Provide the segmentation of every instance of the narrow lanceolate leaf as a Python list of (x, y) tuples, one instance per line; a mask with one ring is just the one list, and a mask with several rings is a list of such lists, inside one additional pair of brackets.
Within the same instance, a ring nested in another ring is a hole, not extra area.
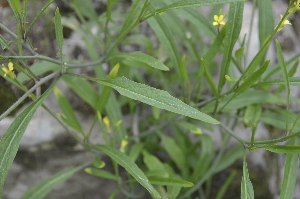
[(106, 16), (108, 21), (111, 20), (111, 16), (113, 7), (117, 2), (118, 4), (118, 0), (109, 0), (111, 1), (107, 1), (107, 9)]
[(272, 0), (265, 0), (261, 1), (258, 1), (259, 19), (259, 34), (260, 46), (262, 47), (264, 42), (267, 37), (267, 36), (271, 35), (274, 30), (274, 20), (272, 4)]
[(168, 92), (161, 90), (142, 84), (134, 82), (130, 80), (125, 77), (121, 77), (111, 80), (104, 80), (93, 78), (87, 77), (83, 77), (85, 78), (94, 81), (98, 82), (105, 85), (113, 88), (117, 90), (120, 94), (135, 100), (138, 100), (144, 103), (163, 109), (176, 113), (189, 117), (199, 120), (214, 124), (219, 124), (219, 122), (211, 117), (184, 103), (178, 99), (170, 95)]
[(150, 66), (151, 67), (162, 70), (167, 71), (169, 71), (169, 68), (166, 66), (164, 64), (153, 57), (151, 56), (138, 51), (134, 52), (128, 53), (122, 53), (117, 55), (117, 57), (122, 57), (130, 60), (134, 60), (135, 61), (144, 63)]
[[(286, 96), (287, 101), (287, 105), (286, 107), (287, 111), (289, 111), (290, 99), (290, 87), (288, 79), (289, 78), (285, 63), (280, 44), (278, 40), (276, 40), (276, 46), (278, 58), (282, 71), (285, 82)], [(286, 132), (288, 132), (288, 119), (287, 117), (286, 128)]]
[[(251, 86), (252, 87), (257, 87), (271, 85), (286, 85), (286, 79), (284, 78), (279, 78), (281, 79), (276, 79), (268, 81), (258, 83)], [(290, 77), (287, 79), (289, 83), (289, 85), (296, 86), (300, 86), (300, 77)]]
[(224, 44), (225, 48), (224, 49), (224, 53), (221, 68), (219, 83), (218, 88), (220, 92), (226, 81), (225, 76), (226, 75), (228, 75), (229, 66), (230, 66), (233, 48), (237, 40), (238, 40), (242, 25), (244, 2), (236, 2), (230, 4), (230, 7), (228, 19), (225, 36)]
[(206, 62), (207, 66), (209, 66), (212, 61), (217, 54), (220, 50), (222, 44), (225, 37), (226, 29), (227, 25), (225, 25), (220, 31), (212, 44), (206, 54), (205, 53), (204, 59)]
[(56, 86), (53, 90), (54, 92), (54, 94), (58, 102), (60, 108), (66, 117), (69, 122), (70, 122), (75, 129), (82, 133), (83, 133), (81, 126), (78, 121), (74, 113), (73, 109), (70, 104), (66, 97), (63, 94)]
[(65, 181), (78, 171), (85, 167), (85, 165), (82, 166), (74, 167), (58, 173), (38, 183), (24, 194), (21, 198), (22, 199), (41, 199), (45, 197), (52, 189), (61, 183)]
[[(96, 106), (97, 110), (99, 110), (101, 114), (102, 113), (109, 99), (111, 94), (112, 88), (105, 86), (103, 89), (99, 99)], [(120, 67), (120, 64), (116, 64), (113, 68), (108, 75), (108, 80), (116, 78)]]
[(177, 167), (183, 171), (185, 169), (186, 169), (186, 157), (184, 153), (178, 145), (173, 138), (169, 137), (170, 136), (161, 135), (162, 144), (165, 149), (167, 152), (169, 156), (170, 156), (177, 166)]
[(241, 186), (241, 199), (254, 199), (254, 192), (252, 184), (249, 178), (249, 175), (247, 165), (246, 158), (246, 154), (244, 155), (243, 166), (243, 174)]
[(261, 76), (266, 70), (270, 62), (270, 60), (268, 60), (256, 71), (250, 75), (244, 81), (238, 88), (235, 93), (233, 97), (234, 97), (244, 92), (250, 88), (256, 81), (258, 81)]
[(3, 37), (0, 33), (0, 45), (2, 49), (3, 50), (7, 49), (9, 46), (11, 42), (12, 41), (9, 41), (4, 38)]
[(16, 118), (10, 126), (2, 137), (0, 141), (0, 194), (0, 198), (1, 198), (3, 186), (5, 180), (9, 169), (16, 155), (17, 151), (19, 147), (20, 141), (29, 123), (38, 107), (42, 104), (43, 100), (48, 96), (52, 89), (52, 87), (50, 87), (43, 95), (30, 105), (19, 115)]
[(240, 1), (246, 1), (244, 0), (180, 0), (167, 6), (156, 10), (155, 9), (154, 13), (159, 13), (164, 12), (170, 10), (182, 8), (193, 7), (207, 6), (212, 5), (226, 3), (228, 3)]
[(21, 22), (21, 18), (22, 6), (21, 8), (20, 0), (7, 0), (14, 14), (17, 21), (20, 22)]
[(107, 171), (94, 168), (86, 168), (84, 171), (90, 174), (98, 177), (112, 180), (116, 180), (117, 181), (121, 179), (117, 176)]
[(173, 34), (170, 28), (169, 27), (160, 16), (156, 16), (154, 17), (147, 20), (147, 21), (151, 27), (162, 44), (165, 50), (166, 50), (175, 69), (177, 74), (178, 74), (181, 85), (183, 88), (183, 79), (182, 75), (180, 71), (180, 56), (178, 48)]
[(55, 14), (55, 29), (57, 44), (58, 42), (59, 52), (57, 53), (57, 57), (62, 57), (62, 53), (63, 41), (63, 28), (61, 22), (61, 16), (59, 10), (59, 8), (57, 8)]
[(296, 146), (284, 145), (271, 145), (269, 146), (264, 146), (263, 148), (269, 151), (276, 153), (280, 153), (295, 154), (300, 153), (300, 146)]
[(157, 178), (152, 177), (148, 179), (150, 180), (148, 181), (152, 182), (150, 183), (155, 185), (170, 186), (186, 187), (190, 187), (194, 186), (194, 184), (190, 182), (182, 180), (173, 179), (165, 178)]
[(95, 145), (97, 146), (92, 146), (102, 151), (115, 161), (117, 163), (126, 169), (126, 171), (132, 175), (139, 183), (149, 191), (153, 196), (157, 198), (161, 198), (161, 196), (159, 194), (150, 183), (148, 179), (145, 175), (135, 163), (127, 156), (123, 153), (116, 149), (108, 146), (102, 145)]
[[(291, 199), (294, 191), (297, 178), (298, 161), (299, 155), (297, 154), (287, 154), (286, 157), (284, 168), (284, 176), (281, 188), (280, 195), (280, 199)], [(290, 145), (296, 145), (298, 144), (297, 137), (295, 137), (290, 140)]]

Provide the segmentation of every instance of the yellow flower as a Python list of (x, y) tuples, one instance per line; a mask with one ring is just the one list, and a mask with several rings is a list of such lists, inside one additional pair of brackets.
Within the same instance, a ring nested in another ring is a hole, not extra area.
[[(285, 19), (280, 25), (277, 31), (278, 32), (284, 28), (284, 25), (292, 25), (289, 20)], [(282, 17), (284, 16), (280, 15), (282, 21)], [(276, 25), (275, 30), (277, 27)]]
[(289, 14), (292, 14), (299, 10), (300, 10), (300, 0), (298, 0), (295, 2), (294, 3), (295, 6), (292, 8), (291, 8), (288, 10)]
[(8, 68), (6, 67), (2, 64), (3, 67), (0, 69), (3, 71), (4, 75), (4, 77), (8, 76), (9, 78), (14, 79), (16, 78), (16, 76), (14, 72), (12, 71), (14, 70), (13, 63), (11, 62), (8, 63)]
[(221, 26), (219, 25), (224, 25), (227, 23), (225, 21), (221, 21), (225, 18), (225, 15), (220, 15), (222, 14), (218, 15), (214, 15), (214, 18), (215, 22), (213, 22), (213, 25), (219, 27)]
[(128, 141), (124, 139), (123, 141), (122, 139), (121, 145), (119, 150), (124, 153), (125, 151), (125, 147), (128, 145)]
[(110, 121), (108, 117), (106, 115), (103, 119), (103, 123), (105, 124), (107, 133), (110, 133), (111, 132), (110, 125)]

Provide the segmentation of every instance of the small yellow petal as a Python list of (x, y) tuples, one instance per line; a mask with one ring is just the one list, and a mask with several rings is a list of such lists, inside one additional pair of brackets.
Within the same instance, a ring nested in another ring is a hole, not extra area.
[(218, 21), (219, 18), (218, 15), (214, 15), (214, 20), (217, 21)]
[(231, 82), (236, 82), (238, 81), (234, 79), (227, 75), (225, 75), (226, 80), (230, 81)]
[(122, 140), (121, 145), (119, 150), (124, 153), (125, 152), (125, 148), (128, 144), (128, 141), (126, 140)]
[(222, 21), (224, 19), (224, 15), (220, 15), (219, 17), (219, 21)]
[(227, 23), (225, 21), (221, 21), (220, 23), (221, 25), (225, 25)]
[(8, 69), (4, 66), (0, 69), (6, 74), (8, 71)]
[(9, 70), (12, 71), (14, 69), (13, 64), (12, 62), (9, 62), (8, 65)]
[(218, 23), (217, 22), (213, 22), (214, 27), (215, 26), (218, 26)]
[(108, 117), (106, 115), (103, 119), (103, 123), (105, 124), (107, 133), (110, 133), (111, 131), (110, 126), (110, 122)]

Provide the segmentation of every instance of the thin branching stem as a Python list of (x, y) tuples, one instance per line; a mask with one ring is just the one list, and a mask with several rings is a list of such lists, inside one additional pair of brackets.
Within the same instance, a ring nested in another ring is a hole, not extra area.
[(20, 98), (9, 108), (0, 116), (0, 120), (1, 120), (14, 110), (17, 106), (25, 100), (34, 90), (43, 84), (56, 77), (60, 74), (60, 71), (57, 71), (43, 78), (39, 81), (31, 88), (25, 93), (24, 93), (22, 97)]

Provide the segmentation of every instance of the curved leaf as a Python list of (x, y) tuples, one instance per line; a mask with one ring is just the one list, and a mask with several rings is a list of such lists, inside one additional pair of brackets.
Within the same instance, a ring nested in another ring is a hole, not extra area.
[(168, 92), (161, 90), (142, 84), (134, 82), (124, 77), (120, 77), (112, 80), (104, 80), (83, 76), (79, 76), (87, 79), (98, 82), (105, 85), (113, 88), (117, 90), (120, 94), (135, 100), (138, 100), (144, 103), (163, 109), (176, 113), (192, 118), (214, 124), (219, 124), (219, 122), (213, 118), (207, 115), (188, 105), (176, 98), (170, 95)]
[(39, 107), (52, 90), (53, 86), (51, 86), (43, 95), (30, 105), (19, 115), (16, 118), (10, 126), (2, 137), (0, 141), (0, 194), (0, 198), (1, 198), (3, 187), (4, 182), (6, 178), (9, 168), (10, 168), (15, 157), (22, 137), (29, 123), (38, 107)]
[(167, 178), (161, 178), (151, 177), (150, 179), (149, 177), (149, 182), (150, 180), (151, 184), (157, 185), (168, 186), (173, 186), (186, 187), (190, 187), (194, 186), (194, 184), (190, 182), (182, 180), (173, 179)]
[(226, 80), (224, 75), (228, 75), (229, 68), (231, 61), (232, 56), (233, 48), (237, 40), (238, 40), (242, 25), (243, 20), (243, 16), (244, 2), (236, 2), (230, 4), (230, 7), (228, 19), (225, 36), (224, 43), (224, 56), (223, 56), (221, 69), (218, 88), (220, 92), (221, 91), (223, 86), (224, 86)]
[(90, 174), (98, 177), (112, 180), (116, 180), (117, 181), (121, 179), (117, 176), (107, 171), (94, 168), (86, 168), (85, 171), (86, 172)]
[(157, 198), (161, 198), (161, 196), (159, 194), (150, 183), (146, 176), (145, 175), (135, 163), (127, 156), (123, 153), (116, 149), (108, 146), (102, 145), (97, 145), (92, 147), (99, 149), (109, 156), (111, 158), (117, 163), (126, 169), (126, 171), (132, 175), (140, 184), (148, 190), (151, 194)]
[(135, 61), (144, 63), (154, 68), (161, 69), (159, 70), (169, 71), (169, 68), (166, 66), (164, 64), (153, 57), (151, 56), (138, 51), (134, 52), (128, 53), (122, 53), (117, 55), (117, 57), (120, 57)]
[[(280, 199), (288, 199), (292, 198), (294, 190), (295, 190), (295, 186), (297, 179), (298, 161), (299, 155), (297, 154), (287, 154), (286, 157), (284, 168), (284, 176), (281, 188)], [(293, 137), (290, 141), (289, 144), (293, 145), (297, 145), (298, 143), (298, 139), (297, 137)]]
[(291, 154), (300, 153), (300, 146), (296, 146), (284, 145), (271, 145), (269, 146), (264, 146), (263, 148), (269, 151), (276, 153), (284, 153)]
[(249, 178), (249, 175), (247, 165), (246, 158), (246, 154), (244, 155), (243, 166), (243, 174), (241, 186), (241, 199), (254, 199), (254, 192), (252, 184)]
[(57, 44), (58, 42), (59, 52), (57, 53), (57, 57), (62, 57), (62, 49), (64, 41), (63, 34), (63, 29), (61, 21), (61, 16), (59, 10), (59, 8), (57, 8), (55, 14), (55, 29)]
[(158, 13), (164, 12), (170, 10), (182, 8), (193, 7), (207, 6), (212, 5), (226, 3), (241, 1), (246, 1), (244, 0), (180, 0), (167, 6), (156, 10), (154, 12), (155, 14)]
[(83, 166), (73, 167), (68, 169), (64, 171), (58, 173), (38, 183), (24, 194), (21, 198), (22, 199), (41, 199), (49, 193), (54, 187), (63, 182), (73, 175), (75, 173), (85, 167), (85, 165), (81, 165)]
[[(281, 79), (276, 79), (268, 81), (258, 83), (251, 86), (252, 87), (257, 87), (271, 85), (285, 85), (286, 83), (286, 79), (284, 78), (279, 78)], [(289, 84), (293, 86), (300, 86), (300, 77), (289, 77), (288, 80)]]

